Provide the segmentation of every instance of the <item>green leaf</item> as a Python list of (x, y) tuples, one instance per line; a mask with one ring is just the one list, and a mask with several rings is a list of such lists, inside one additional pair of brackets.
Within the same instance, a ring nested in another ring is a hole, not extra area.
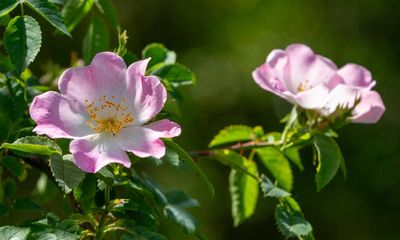
[(1, 0), (0, 3), (0, 17), (4, 16), (11, 12), (12, 10), (18, 6), (19, 2), (20, 1), (14, 0)]
[[(143, 59), (150, 58), (152, 58), (151, 59), (148, 65), (148, 69), (151, 69), (152, 67), (161, 63), (164, 64), (170, 64), (175, 63), (176, 57), (176, 56), (175, 52), (168, 50), (163, 44), (157, 43), (153, 43), (148, 45), (143, 49), (142, 53), (142, 57)], [(158, 66), (156, 67), (160, 67), (162, 66)]]
[(336, 142), (330, 137), (323, 135), (316, 135), (314, 138), (314, 145), (317, 152), (317, 157), (318, 165), (316, 169), (316, 178), (317, 190), (318, 192), (324, 188), (333, 178), (336, 174), (338, 170), (341, 163), (343, 157), (341, 153), (340, 149)]
[(199, 206), (199, 202), (195, 199), (191, 198), (184, 193), (183, 191), (179, 190), (171, 190), (166, 193), (165, 196), (169, 204), (184, 208), (198, 207)]
[(1, 158), (1, 163), (13, 174), (21, 181), (22, 181), (26, 178), (27, 174), (27, 172), (24, 167), (22, 163), (16, 158), (12, 156), (4, 156), (2, 157)]
[(86, 174), (84, 179), (80, 185), (74, 189), (73, 188), (74, 197), (77, 199), (84, 210), (88, 210), (93, 206), (96, 193), (96, 188), (97, 182), (96, 178), (94, 174)]
[(98, 15), (93, 15), (88, 29), (84, 37), (83, 42), (83, 47), (82, 52), (85, 63), (89, 63), (92, 59), (96, 53), (103, 51), (108, 49), (109, 43), (109, 33), (107, 27), (102, 19)]
[(242, 125), (232, 125), (225, 128), (218, 133), (212, 140), (209, 145), (210, 148), (229, 143), (234, 143), (238, 142), (249, 141), (254, 139), (253, 129), (250, 127)]
[(71, 32), (77, 25), (85, 16), (91, 9), (93, 5), (93, 0), (68, 0), (64, 6), (61, 13), (62, 16), (69, 32)]
[(50, 164), (51, 170), (55, 179), (57, 183), (64, 193), (68, 194), (70, 192), (75, 188), (80, 185), (85, 176), (85, 173), (77, 167), (73, 161), (73, 157), (70, 154), (62, 156), (57, 154), (55, 154), (50, 157)]
[(195, 84), (196, 81), (196, 77), (194, 73), (189, 69), (181, 64), (176, 63), (174, 64), (167, 64), (158, 69), (151, 73), (157, 76), (170, 83), (172, 86), (177, 87), (185, 85), (188, 85)]
[(71, 37), (71, 36), (67, 28), (64, 23), (63, 19), (58, 9), (51, 3), (47, 0), (28, 0), (24, 2), (35, 11), (41, 15), (43, 17), (52, 25), (67, 36)]
[(279, 204), (276, 208), (275, 213), (275, 217), (278, 229), (286, 238), (292, 237), (296, 237), (300, 239), (305, 236), (311, 234), (312, 228), (311, 224), (306, 220), (299, 214), (295, 212), (290, 211), (285, 205)]
[[(238, 226), (240, 224), (245, 220), (251, 217), (254, 213), (256, 206), (258, 198), (259, 189), (258, 185), (258, 181), (244, 172), (233, 169), (232, 168), (229, 178), (230, 191), (231, 195), (232, 207), (232, 214), (234, 221), (234, 226)], [(243, 158), (244, 164), (246, 167), (247, 171), (256, 176), (258, 175), (257, 165), (252, 161), (247, 160)]]
[(166, 146), (174, 150), (179, 156), (182, 161), (184, 161), (187, 166), (189, 166), (196, 176), (200, 178), (206, 185), (208, 189), (212, 196), (214, 196), (214, 190), (213, 186), (206, 175), (205, 175), (201, 169), (194, 161), (189, 154), (184, 151), (181, 147), (172, 141), (167, 139), (163, 140)]
[(296, 147), (292, 147), (284, 150), (285, 155), (302, 171), (304, 170), (304, 166), (303, 166), (299, 151), (300, 150)]
[(11, 226), (3, 226), (1, 227), (0, 228), (0, 239), (5, 240), (23, 240), (27, 239), (27, 237), (30, 231), (30, 228), (23, 228)]
[(6, 29), (4, 37), (4, 45), (6, 50), (10, 56), (11, 61), (16, 68), (21, 72), (34, 60), (40, 49), (41, 43), (41, 32), (40, 27), (36, 20), (29, 16), (22, 16), (24, 17), (17, 16), (11, 20)]
[(171, 219), (180, 225), (186, 233), (191, 234), (195, 233), (197, 228), (197, 222), (191, 214), (190, 214), (182, 208), (178, 206), (170, 204), (166, 205), (164, 209), (164, 213), (167, 217)]
[(270, 197), (281, 198), (286, 197), (291, 195), (291, 194), (282, 189), (277, 187), (269, 178), (264, 175), (262, 175), (262, 180), (260, 184), (262, 190), (264, 194), (264, 197)]
[(44, 155), (49, 156), (53, 154), (62, 154), (61, 148), (53, 141), (45, 137), (41, 136), (28, 136), (16, 140), (14, 143), (3, 143), (0, 147), (0, 148), (4, 148), (8, 149), (15, 150), (26, 153)]
[(287, 191), (291, 191), (293, 184), (293, 177), (291, 168), (289, 163), (284, 154), (275, 147), (266, 147), (264, 148), (258, 148), (256, 151), (261, 161), (266, 168), (270, 171), (274, 178), (278, 181), (278, 185)]
[(220, 162), (230, 167), (239, 171), (243, 171), (246, 172), (247, 170), (245, 166), (244, 165), (243, 157), (239, 154), (234, 151), (228, 150), (211, 150), (211, 156)]
[(109, 170), (107, 166), (106, 166), (102, 168), (95, 174), (96, 176), (97, 177), (103, 181), (108, 185), (111, 186), (114, 182), (114, 176), (113, 172)]
[(95, 0), (95, 3), (100, 12), (105, 16), (107, 20), (111, 25), (114, 29), (117, 29), (119, 25), (116, 11), (111, 1), (112, 0)]

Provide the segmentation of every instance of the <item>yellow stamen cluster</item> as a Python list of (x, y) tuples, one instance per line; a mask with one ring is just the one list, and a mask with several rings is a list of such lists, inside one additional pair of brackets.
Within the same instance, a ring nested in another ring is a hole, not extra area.
[(84, 101), (86, 105), (86, 110), (89, 115), (90, 119), (87, 121), (87, 125), (92, 128), (96, 132), (106, 132), (111, 133), (115, 135), (124, 127), (134, 121), (134, 118), (132, 117), (132, 113), (128, 111), (128, 107), (126, 105), (126, 98), (124, 97), (118, 102), (115, 101), (115, 96), (111, 96), (111, 100), (105, 95), (101, 98), (95, 99), (94, 101), (90, 101), (87, 99)]

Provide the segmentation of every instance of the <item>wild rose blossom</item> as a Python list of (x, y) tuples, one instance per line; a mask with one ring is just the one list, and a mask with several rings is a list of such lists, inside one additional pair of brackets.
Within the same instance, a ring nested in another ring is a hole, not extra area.
[(131, 163), (125, 151), (131, 152), (140, 157), (152, 157), (161, 158), (165, 153), (165, 146), (160, 138), (170, 138), (180, 135), (181, 129), (178, 124), (165, 119), (145, 124), (161, 111), (167, 98), (166, 90), (157, 77), (153, 76), (144, 76), (149, 59), (138, 61), (127, 67), (122, 58), (112, 52), (104, 52), (96, 55), (91, 64), (85, 67), (78, 67), (67, 69), (60, 78), (59, 83), (60, 93), (50, 91), (35, 97), (29, 111), (33, 120), (38, 124), (34, 130), (38, 134), (44, 134), (52, 138), (71, 138), (70, 150), (78, 167), (87, 172), (96, 172), (107, 164), (118, 163), (130, 168)]
[(385, 107), (379, 94), (371, 89), (375, 86), (376, 82), (372, 80), (371, 73), (365, 68), (356, 64), (347, 64), (340, 69), (330, 60), (322, 56), (315, 54), (309, 47), (302, 44), (294, 44), (289, 46), (285, 50), (277, 49), (272, 51), (268, 56), (265, 63), (253, 71), (253, 78), (260, 87), (281, 97), (294, 104), (306, 109), (314, 110), (325, 116), (331, 115), (339, 108), (353, 109), (350, 120), (354, 122), (365, 123), (375, 123), (380, 119), (385, 110)]

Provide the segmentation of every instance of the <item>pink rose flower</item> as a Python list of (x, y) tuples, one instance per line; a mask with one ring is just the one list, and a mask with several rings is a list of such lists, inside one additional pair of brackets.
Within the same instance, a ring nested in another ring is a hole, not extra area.
[[(277, 49), (272, 51), (268, 56), (265, 63), (253, 71), (253, 78), (260, 87), (281, 97), (294, 104), (306, 109), (314, 110), (325, 116), (328, 116), (334, 113), (338, 107), (351, 109), (354, 107), (350, 120), (354, 122), (365, 123), (375, 123), (380, 119), (385, 109), (383, 102), (380, 96), (377, 92), (371, 90), (375, 84), (369, 71), (360, 65), (352, 64), (348, 64), (339, 69), (332, 61), (322, 56), (316, 54), (307, 46), (300, 44), (294, 44), (289, 46), (284, 50)], [(353, 105), (358, 102), (356, 106)]]
[(179, 136), (182, 130), (178, 124), (165, 119), (145, 124), (161, 111), (167, 98), (166, 90), (158, 78), (154, 76), (144, 76), (149, 59), (138, 61), (127, 67), (122, 58), (112, 52), (104, 52), (96, 55), (90, 65), (85, 67), (78, 67), (67, 69), (61, 76), (59, 82), (60, 93), (50, 91), (35, 97), (29, 109), (32, 119), (38, 124), (34, 130), (38, 134), (44, 134), (52, 138), (71, 138), (70, 150), (78, 167), (87, 172), (96, 172), (107, 164), (118, 163), (130, 168), (131, 163), (125, 150), (141, 157), (152, 157), (160, 158), (165, 155), (165, 147), (163, 141), (159, 138), (169, 138)]

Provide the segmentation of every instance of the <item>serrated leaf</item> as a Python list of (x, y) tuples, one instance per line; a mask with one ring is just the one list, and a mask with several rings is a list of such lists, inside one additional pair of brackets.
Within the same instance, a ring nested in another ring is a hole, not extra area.
[(164, 139), (164, 144), (168, 147), (174, 150), (179, 156), (182, 161), (184, 161), (187, 166), (192, 170), (194, 174), (202, 180), (206, 185), (208, 189), (212, 196), (214, 196), (214, 189), (212, 184), (209, 180), (207, 176), (205, 175), (201, 169), (194, 161), (189, 154), (185, 151), (178, 145), (172, 141), (167, 139)]
[[(232, 206), (232, 214), (234, 221), (234, 226), (238, 226), (240, 224), (245, 220), (251, 217), (254, 213), (258, 199), (259, 188), (257, 180), (243, 172), (232, 169), (229, 178), (229, 183), (231, 196)], [(258, 176), (257, 166), (255, 162), (244, 159), (242, 160), (247, 162), (243, 165), (245, 165), (248, 172), (252, 173), (253, 175)]]
[(11, 12), (12, 10), (18, 6), (19, 2), (20, 1), (14, 0), (1, 0), (0, 3), (0, 17), (4, 16)]
[(243, 157), (241, 155), (234, 151), (224, 149), (226, 150), (211, 150), (211, 156), (220, 162), (230, 167), (239, 171), (243, 171), (246, 172), (247, 170), (245, 166), (244, 165)]
[(47, 0), (26, 0), (25, 3), (44, 18), (52, 25), (67, 36), (71, 37), (70, 33), (65, 25), (60, 13), (60, 12), (52, 3)]
[(261, 180), (260, 186), (264, 195), (264, 197), (270, 197), (281, 198), (290, 196), (291, 194), (282, 189), (277, 187), (269, 178), (264, 175), (262, 177), (262, 182)]
[(317, 157), (318, 165), (316, 171), (316, 176), (317, 190), (318, 192), (324, 188), (333, 178), (336, 174), (338, 170), (341, 163), (343, 157), (341, 153), (340, 149), (336, 142), (330, 137), (323, 135), (316, 135), (314, 138), (314, 145), (317, 152)]
[(291, 191), (293, 183), (293, 176), (291, 168), (289, 163), (284, 154), (275, 147), (266, 147), (264, 148), (258, 148), (256, 151), (261, 161), (266, 168), (270, 171), (274, 178), (278, 181), (278, 185), (287, 191)]
[(184, 210), (184, 209), (174, 205), (166, 205), (164, 209), (164, 213), (167, 217), (171, 219), (180, 225), (186, 233), (191, 234), (195, 233), (197, 228), (197, 222), (191, 214)]
[(86, 15), (91, 9), (94, 3), (93, 0), (68, 0), (64, 6), (61, 12), (61, 14), (63, 18), (69, 32), (71, 32), (77, 25)]
[(253, 130), (252, 128), (247, 126), (241, 125), (232, 125), (225, 128), (218, 133), (212, 140), (209, 145), (210, 148), (229, 143), (232, 143), (245, 141), (249, 141), (254, 139)]
[(73, 190), (74, 197), (78, 200), (81, 206), (84, 210), (87, 210), (91, 208), (94, 203), (94, 199), (96, 194), (96, 187), (97, 183), (96, 178), (94, 174), (86, 174), (86, 175), (82, 182), (78, 187)]
[(116, 11), (111, 1), (112, 0), (95, 0), (95, 3), (100, 12), (105, 16), (107, 20), (111, 25), (114, 29), (117, 29), (119, 25)]
[(284, 236), (288, 238), (291, 237), (296, 237), (300, 238), (306, 236), (310, 234), (312, 230), (312, 227), (310, 223), (306, 220), (299, 214), (290, 212), (289, 211), (283, 204), (279, 204), (276, 208), (275, 213), (275, 217), (278, 229)]
[(3, 226), (1, 227), (0, 228), (0, 239), (5, 240), (25, 240), (30, 232), (30, 228), (23, 228), (11, 226)]
[(22, 181), (26, 178), (27, 174), (27, 172), (24, 167), (22, 163), (16, 158), (12, 156), (4, 156), (2, 157), (1, 158), (1, 163), (13, 174), (21, 181)]
[(16, 140), (14, 143), (3, 143), (0, 148), (4, 148), (14, 150), (20, 151), (26, 153), (44, 155), (49, 156), (53, 154), (62, 154), (61, 148), (53, 141), (45, 137), (41, 136), (28, 136)]
[(17, 16), (11, 20), (6, 29), (4, 37), (4, 45), (6, 50), (10, 56), (11, 61), (15, 67), (19, 70), (20, 73), (34, 60), (40, 49), (41, 43), (41, 32), (40, 27), (37, 21), (33, 18), (29, 16)]
[(108, 49), (109, 43), (109, 33), (107, 27), (102, 19), (98, 15), (93, 15), (90, 23), (83, 40), (83, 49), (82, 47), (83, 58), (86, 63), (90, 62), (96, 53), (103, 51)]
[(55, 179), (57, 183), (64, 193), (68, 194), (70, 192), (75, 188), (80, 185), (85, 176), (85, 173), (77, 167), (73, 161), (73, 157), (69, 154), (63, 156), (56, 154), (50, 156), (50, 164), (51, 170)]
[(164, 65), (153, 72), (151, 73), (157, 76), (170, 83), (172, 86), (177, 87), (185, 85), (188, 85), (195, 84), (196, 80), (196, 77), (194, 73), (188, 68), (180, 64), (176, 63), (172, 64), (168, 64)]
[(142, 53), (142, 57), (143, 59), (150, 58), (152, 58), (151, 59), (148, 65), (148, 69), (150, 69), (154, 66), (158, 64), (163, 63), (168, 64), (175, 63), (175, 59), (176, 57), (174, 52), (167, 49), (163, 44), (157, 43), (153, 43), (148, 45), (143, 49)]

